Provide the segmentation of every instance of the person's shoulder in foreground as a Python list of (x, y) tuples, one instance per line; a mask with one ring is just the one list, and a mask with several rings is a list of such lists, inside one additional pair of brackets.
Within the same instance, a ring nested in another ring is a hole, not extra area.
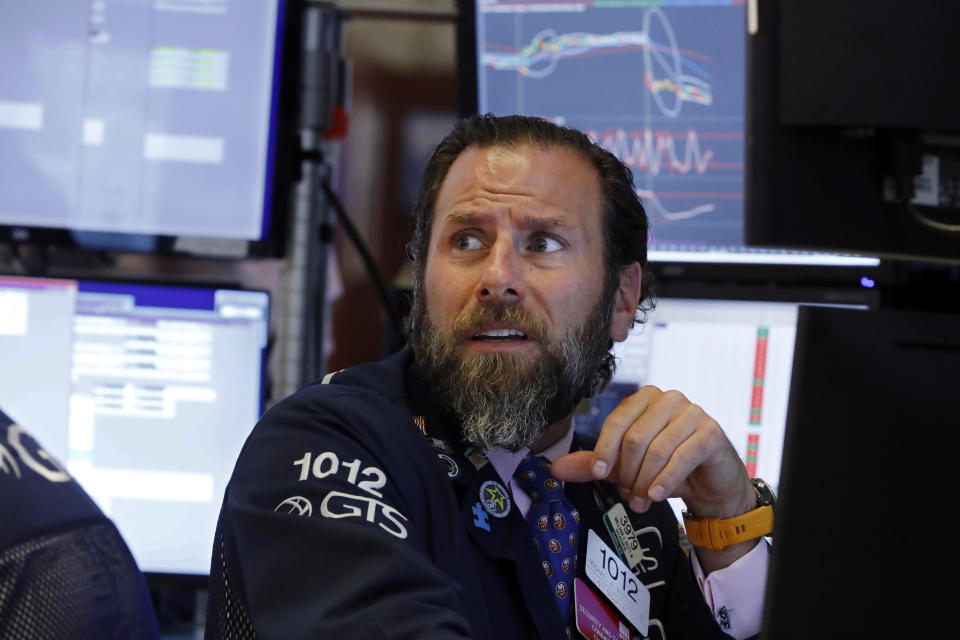
[(5, 517), (0, 533), (0, 638), (83, 640), (97, 638), (159, 638), (156, 620), (145, 581), (120, 533), (79, 484), (26, 430), (0, 410), (0, 511)]

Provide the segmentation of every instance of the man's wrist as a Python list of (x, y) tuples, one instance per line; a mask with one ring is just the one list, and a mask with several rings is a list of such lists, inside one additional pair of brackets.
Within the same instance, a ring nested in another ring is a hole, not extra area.
[[(726, 550), (737, 545), (755, 540), (759, 537), (773, 533), (775, 496), (769, 486), (762, 479), (751, 479), (750, 486), (752, 497), (744, 499), (733, 511), (739, 512), (732, 516), (704, 516), (687, 510), (683, 514), (684, 526), (688, 539), (699, 548), (717, 551)], [(729, 513), (731, 509), (718, 509), (719, 513)]]
[(749, 478), (741, 494), (737, 499), (725, 504), (709, 503), (701, 503), (685, 500), (687, 511), (697, 518), (714, 518), (727, 519), (742, 515), (760, 506), (757, 493)]
[(705, 575), (708, 575), (714, 571), (726, 568), (750, 552), (762, 541), (758, 538), (729, 546), (723, 549), (717, 550), (696, 546), (695, 551), (698, 561)]

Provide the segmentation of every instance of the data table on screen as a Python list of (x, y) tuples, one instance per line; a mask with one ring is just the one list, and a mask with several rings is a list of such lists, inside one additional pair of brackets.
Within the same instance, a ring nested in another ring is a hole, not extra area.
[(263, 408), (269, 302), (266, 292), (117, 282), (0, 277), (0, 408), (41, 442), (55, 464), (64, 466), (119, 528), (142, 570), (153, 573), (201, 575), (207, 573), (220, 501), (240, 449)]

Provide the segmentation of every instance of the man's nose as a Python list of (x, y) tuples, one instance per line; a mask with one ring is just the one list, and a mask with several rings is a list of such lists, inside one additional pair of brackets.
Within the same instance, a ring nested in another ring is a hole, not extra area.
[(499, 238), (490, 251), (482, 267), (482, 271), (476, 289), (476, 296), (481, 302), (517, 301), (522, 299), (525, 294), (523, 271), (526, 268), (511, 239)]

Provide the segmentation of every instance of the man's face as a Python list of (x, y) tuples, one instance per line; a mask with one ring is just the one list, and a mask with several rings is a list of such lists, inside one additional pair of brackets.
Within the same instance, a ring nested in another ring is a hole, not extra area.
[[(543, 149), (533, 146), (514, 148), (467, 149), (452, 165), (437, 197), (425, 271), (424, 287), (428, 316), (434, 325), (450, 335), (458, 317), (479, 307), (499, 303), (518, 306), (542, 321), (546, 335), (538, 336), (524, 325), (469, 327), (469, 331), (451, 336), (469, 353), (507, 353), (529, 358), (543, 352), (545, 338), (557, 339), (579, 326), (598, 300), (604, 280), (603, 239), (600, 208), (601, 192), (595, 170), (575, 152), (562, 148)], [(512, 331), (512, 335), (498, 336), (494, 332)]]
[[(577, 153), (566, 148), (525, 145), (517, 147), (468, 148), (452, 165), (437, 196), (422, 285), (417, 303), (412, 341), (424, 372), (465, 424), (465, 435), (477, 444), (517, 449), (533, 441), (551, 422), (565, 416), (588, 390), (611, 337), (622, 339), (622, 321), (610, 327), (615, 295), (602, 296), (605, 277), (600, 185), (595, 169)], [(631, 319), (636, 298), (628, 305)]]

